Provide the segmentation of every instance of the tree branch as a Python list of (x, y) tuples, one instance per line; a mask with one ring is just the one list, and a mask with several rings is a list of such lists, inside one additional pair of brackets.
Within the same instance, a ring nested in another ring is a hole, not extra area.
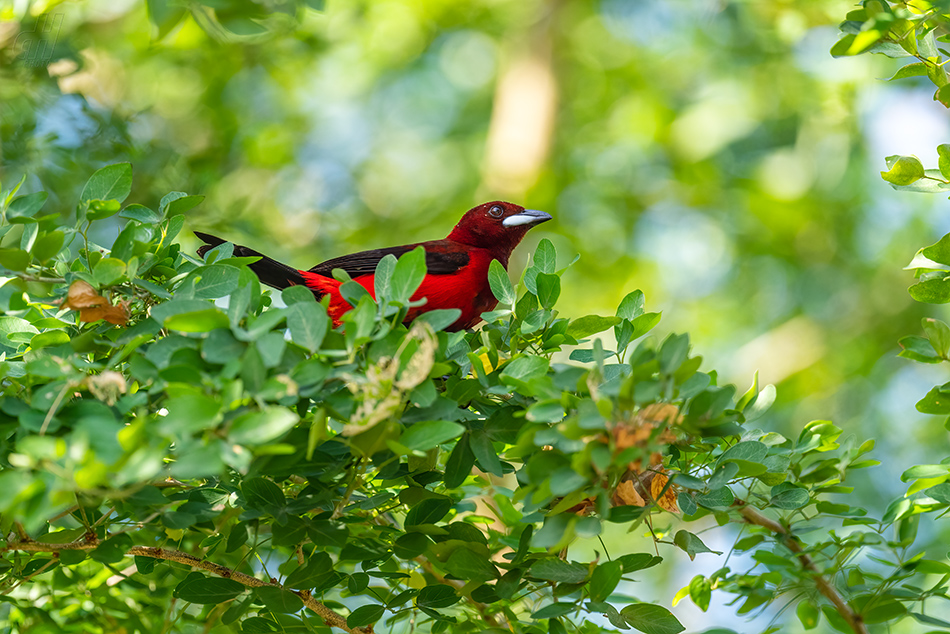
[[(275, 581), (268, 582), (221, 565), (188, 554), (180, 551), (155, 547), (133, 546), (125, 555), (146, 557), (171, 561), (207, 571), (219, 576), (236, 581), (247, 587), (277, 587), (297, 595), (308, 609), (321, 617), (327, 626), (341, 629), (349, 634), (373, 634), (373, 626), (352, 628), (346, 625), (346, 618), (313, 597), (309, 591), (288, 589)], [(101, 544), (94, 534), (87, 534), (83, 539), (62, 544), (31, 541), (8, 542), (0, 551), (47, 552), (55, 553), (65, 550), (93, 550)]]
[(838, 613), (856, 634), (868, 634), (868, 631), (860, 615), (854, 612), (837, 590), (823, 575), (809, 555), (805, 553), (798, 538), (791, 534), (786, 527), (762, 514), (756, 509), (744, 503), (737, 502), (739, 513), (747, 523), (765, 528), (775, 534), (778, 541), (795, 554), (803, 569), (813, 575), (814, 581), (819, 592), (830, 601)]

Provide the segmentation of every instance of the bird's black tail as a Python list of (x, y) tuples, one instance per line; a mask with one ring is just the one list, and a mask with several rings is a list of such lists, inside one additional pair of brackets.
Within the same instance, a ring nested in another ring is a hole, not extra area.
[[(234, 245), (233, 255), (237, 257), (260, 257), (258, 261), (249, 265), (250, 269), (257, 275), (262, 283), (280, 289), (295, 285), (307, 285), (300, 271), (273, 259), (245, 246)], [(203, 257), (207, 251), (226, 242), (222, 239), (212, 235), (195, 231), (195, 235), (207, 244), (200, 247), (197, 252)]]

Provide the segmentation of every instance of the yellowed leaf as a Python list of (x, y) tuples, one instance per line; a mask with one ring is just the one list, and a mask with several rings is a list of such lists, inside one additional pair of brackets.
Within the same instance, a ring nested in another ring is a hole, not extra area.
[(650, 486), (651, 495), (656, 502), (658, 506), (667, 511), (677, 513), (679, 510), (676, 499), (676, 493), (673, 486), (668, 487), (665, 492), (663, 491), (670, 479), (666, 475), (659, 473), (654, 473)]

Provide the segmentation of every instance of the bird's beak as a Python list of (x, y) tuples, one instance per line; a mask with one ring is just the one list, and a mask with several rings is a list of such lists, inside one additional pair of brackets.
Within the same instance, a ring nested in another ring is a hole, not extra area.
[(551, 215), (545, 212), (526, 209), (519, 213), (508, 217), (503, 220), (502, 225), (506, 227), (513, 227), (523, 225), (534, 225), (542, 223), (552, 219)]

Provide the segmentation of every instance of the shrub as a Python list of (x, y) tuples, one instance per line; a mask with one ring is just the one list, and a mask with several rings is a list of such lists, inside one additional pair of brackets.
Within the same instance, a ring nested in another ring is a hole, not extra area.
[[(651, 634), (684, 630), (669, 608), (630, 597), (633, 581), (679, 548), (691, 559), (710, 555), (701, 533), (737, 525), (734, 557), (710, 576), (698, 575), (679, 594), (706, 611), (713, 589), (736, 595), (739, 615), (792, 603), (806, 629), (824, 618), (841, 632), (908, 618), (936, 626), (948, 625), (924, 611), (931, 597), (945, 594), (950, 565), (912, 550), (921, 514), (942, 512), (950, 503), (949, 465), (922, 465), (904, 474), (916, 483), (878, 519), (846, 503), (850, 472), (876, 464), (867, 458), (874, 441), (860, 443), (826, 420), (809, 422), (795, 439), (757, 428), (775, 397), (774, 387), (754, 384), (741, 395), (702, 367), (685, 334), (645, 337), (660, 322), (637, 290), (626, 296), (613, 316), (564, 317), (556, 307), (561, 283), (554, 246), (542, 240), (516, 287), (497, 265), (489, 278), (500, 306), (477, 331), (447, 333), (454, 311), (431, 311), (407, 327), (400, 323), (426, 268), (423, 257), (384, 260), (377, 271), (376, 300), (352, 282), (342, 288), (354, 308), (334, 330), (322, 305), (300, 286), (268, 294), (228, 243), (196, 260), (174, 242), (198, 197), (172, 192), (156, 210), (124, 202), (131, 189), (131, 166), (122, 163), (98, 170), (84, 188), (73, 227), (42, 211), (45, 193), (2, 192), (0, 319), (0, 524), (6, 537), (0, 567), (7, 627), (62, 632), (240, 631), (245, 632), (372, 631), (374, 626), (397, 631), (598, 632), (632, 628)], [(654, 553), (610, 552), (602, 541), (593, 560), (571, 554), (579, 540), (596, 540), (607, 522), (654, 535)], [(124, 221), (110, 249), (89, 241), (91, 224)]]

